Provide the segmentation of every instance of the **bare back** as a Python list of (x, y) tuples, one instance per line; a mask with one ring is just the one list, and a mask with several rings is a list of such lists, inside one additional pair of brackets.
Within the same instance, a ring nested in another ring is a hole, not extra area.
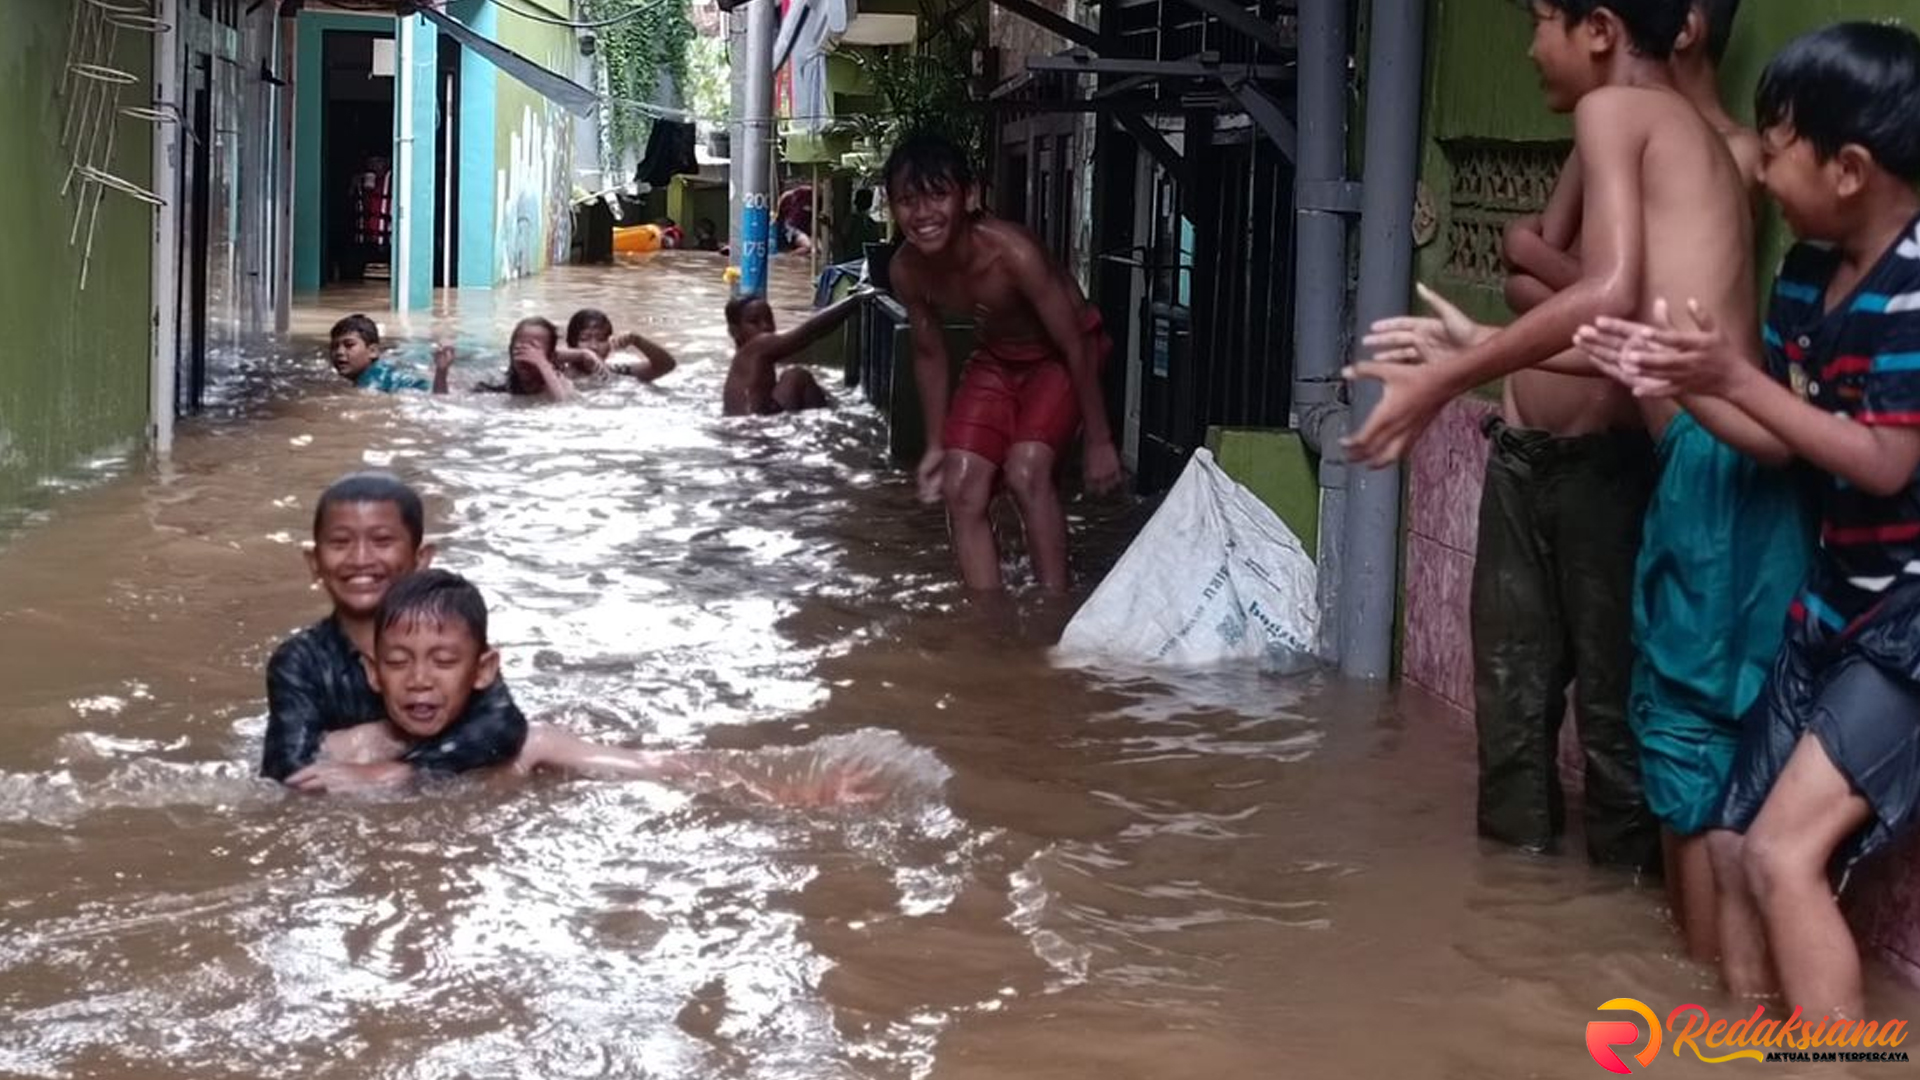
[[(1656, 88), (1611, 87), (1597, 93), (1631, 95), (1615, 113), (1640, 129), (1638, 173), (1644, 257), (1635, 317), (1652, 322), (1656, 300), (1664, 299), (1681, 319), (1689, 300), (1696, 300), (1721, 325), (1749, 334), (1757, 319), (1752, 270), (1753, 250), (1752, 175), (1728, 149), (1736, 133), (1719, 131), (1677, 92)], [(1529, 369), (1507, 380), (1506, 401), (1509, 422), (1565, 435), (1587, 434), (1633, 423), (1635, 400), (1613, 380), (1576, 377)], [(1644, 401), (1642, 418), (1657, 439), (1677, 408), (1669, 402)]]

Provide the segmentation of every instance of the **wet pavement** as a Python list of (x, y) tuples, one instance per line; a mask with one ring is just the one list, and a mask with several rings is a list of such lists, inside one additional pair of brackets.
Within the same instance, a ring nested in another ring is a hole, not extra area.
[[(336, 293), (301, 311), (294, 340), (241, 350), (226, 366), (207, 417), (186, 423), (168, 466), (108, 458), (66, 480), (0, 548), (0, 957), (0, 1075), (59, 1077), (1554, 1077), (1600, 1075), (1584, 1048), (1586, 1023), (1609, 997), (1728, 1010), (1711, 973), (1680, 960), (1655, 889), (1578, 863), (1484, 851), (1472, 835), (1472, 739), (1458, 718), (1366, 688), (1227, 673), (1161, 677), (1059, 670), (1046, 654), (1072, 606), (1019, 593), (1004, 605), (968, 605), (951, 578), (941, 521), (883, 461), (881, 421), (845, 390), (835, 411), (762, 420), (720, 418), (726, 288), (717, 259), (682, 252), (615, 269), (565, 269), (404, 322), (382, 316), (403, 358), (423, 366), (434, 333), (461, 345), (450, 399), (355, 392), (323, 365), (319, 338), (333, 319), (381, 294)], [(277, 640), (325, 612), (299, 560), (315, 494), (341, 472), (392, 468), (424, 490), (443, 564), (486, 590), (508, 679), (529, 713), (607, 742), (733, 748), (801, 769), (823, 748), (881, 761), (897, 794), (878, 808), (797, 811), (645, 784), (470, 779), (402, 797), (302, 799), (253, 778), (264, 721), (262, 666)], [(556, 407), (457, 392), (499, 372), (508, 326), (526, 313), (563, 320), (584, 304), (663, 341), (684, 365), (660, 385), (613, 384)], [(1076, 557), (1087, 581), (1109, 566), (1148, 507), (1076, 503)], [(1877, 979), (1876, 1011), (1920, 1018), (1909, 997)], [(776, 276), (784, 319), (807, 299), (791, 268)], [(1662, 1054), (1660, 1075), (1722, 1075)], [(1768, 1075), (1849, 1076), (1844, 1065), (1806, 1065)]]

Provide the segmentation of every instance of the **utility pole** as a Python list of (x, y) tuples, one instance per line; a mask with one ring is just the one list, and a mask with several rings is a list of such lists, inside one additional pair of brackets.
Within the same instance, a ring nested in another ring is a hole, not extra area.
[(766, 295), (767, 279), (771, 175), (773, 167), (773, 49), (777, 32), (778, 9), (775, 0), (750, 0), (747, 6), (745, 97), (740, 144), (732, 148), (733, 181), (742, 201), (742, 226), (740, 240), (740, 295)]

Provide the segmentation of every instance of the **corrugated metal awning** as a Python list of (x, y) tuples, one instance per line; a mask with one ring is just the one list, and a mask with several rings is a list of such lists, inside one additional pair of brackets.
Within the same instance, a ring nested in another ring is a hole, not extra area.
[(485, 37), (462, 22), (432, 8), (421, 8), (418, 13), (463, 46), (470, 49), (516, 80), (579, 116), (590, 115), (599, 102), (599, 96), (593, 91)]

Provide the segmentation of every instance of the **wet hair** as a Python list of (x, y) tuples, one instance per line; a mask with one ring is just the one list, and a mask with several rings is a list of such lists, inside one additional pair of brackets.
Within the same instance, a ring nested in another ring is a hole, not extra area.
[(764, 296), (749, 294), (734, 297), (727, 302), (724, 309), (727, 326), (731, 328), (739, 326), (747, 315), (749, 309), (756, 304), (768, 304)]
[(328, 509), (338, 505), (390, 503), (396, 507), (415, 547), (419, 547), (424, 538), (424, 510), (422, 500), (416, 491), (391, 473), (372, 471), (351, 473), (337, 480), (323, 491), (316, 505), (313, 521), (313, 536), (318, 540)]
[(1625, 27), (1634, 52), (1656, 60), (1671, 58), (1675, 41), (1684, 26), (1696, 0), (1538, 0), (1545, 6), (1559, 12), (1565, 25), (1570, 29), (1604, 9), (1613, 13)]
[(1743, 0), (1694, 0), (1694, 7), (1700, 11), (1705, 25), (1706, 39), (1705, 44), (1708, 57), (1716, 64), (1723, 60), (1730, 44), (1734, 25)]
[(613, 331), (613, 325), (609, 316), (599, 309), (583, 308), (574, 313), (568, 323), (565, 336), (566, 344), (571, 347), (577, 346), (582, 335), (595, 326), (605, 328), (610, 337)]
[[(513, 340), (519, 337), (524, 330), (541, 329), (546, 332), (548, 343), (547, 353), (550, 358), (554, 355), (554, 350), (560, 341), (559, 329), (549, 320), (540, 316), (529, 316), (515, 324), (509, 338), (509, 349)], [(509, 352), (506, 381), (509, 392), (516, 395), (528, 395), (540, 392), (541, 388), (538, 384), (530, 384), (523, 379), (519, 365), (514, 364)]]
[(509, 342), (520, 336), (523, 331), (531, 329), (541, 329), (547, 333), (549, 354), (560, 343), (561, 336), (557, 327), (553, 322), (542, 316), (530, 316), (517, 322), (510, 333)]
[(885, 187), (890, 196), (912, 192), (942, 194), (953, 189), (971, 187), (976, 181), (976, 175), (964, 151), (948, 138), (930, 131), (911, 132), (896, 144), (884, 165), (883, 174)]
[(1811, 144), (1821, 160), (1830, 160), (1851, 143), (1865, 148), (1883, 169), (1909, 183), (1920, 182), (1920, 126), (1913, 119), (1920, 106), (1920, 36), (1901, 26), (1884, 23), (1851, 22), (1832, 25), (1794, 40), (1773, 59), (1763, 74), (1756, 93), (1756, 120), (1760, 131), (1786, 126)]
[(343, 318), (333, 325), (329, 334), (330, 339), (338, 339), (348, 334), (358, 335), (362, 341), (371, 346), (379, 345), (380, 335), (377, 324), (366, 315), (357, 313)]
[(476, 586), (460, 575), (447, 570), (427, 569), (407, 576), (392, 587), (381, 602), (375, 619), (376, 639), (398, 625), (429, 621), (440, 624), (455, 622), (465, 627), (482, 650), (488, 649), (487, 626), (488, 614), (484, 598)]

